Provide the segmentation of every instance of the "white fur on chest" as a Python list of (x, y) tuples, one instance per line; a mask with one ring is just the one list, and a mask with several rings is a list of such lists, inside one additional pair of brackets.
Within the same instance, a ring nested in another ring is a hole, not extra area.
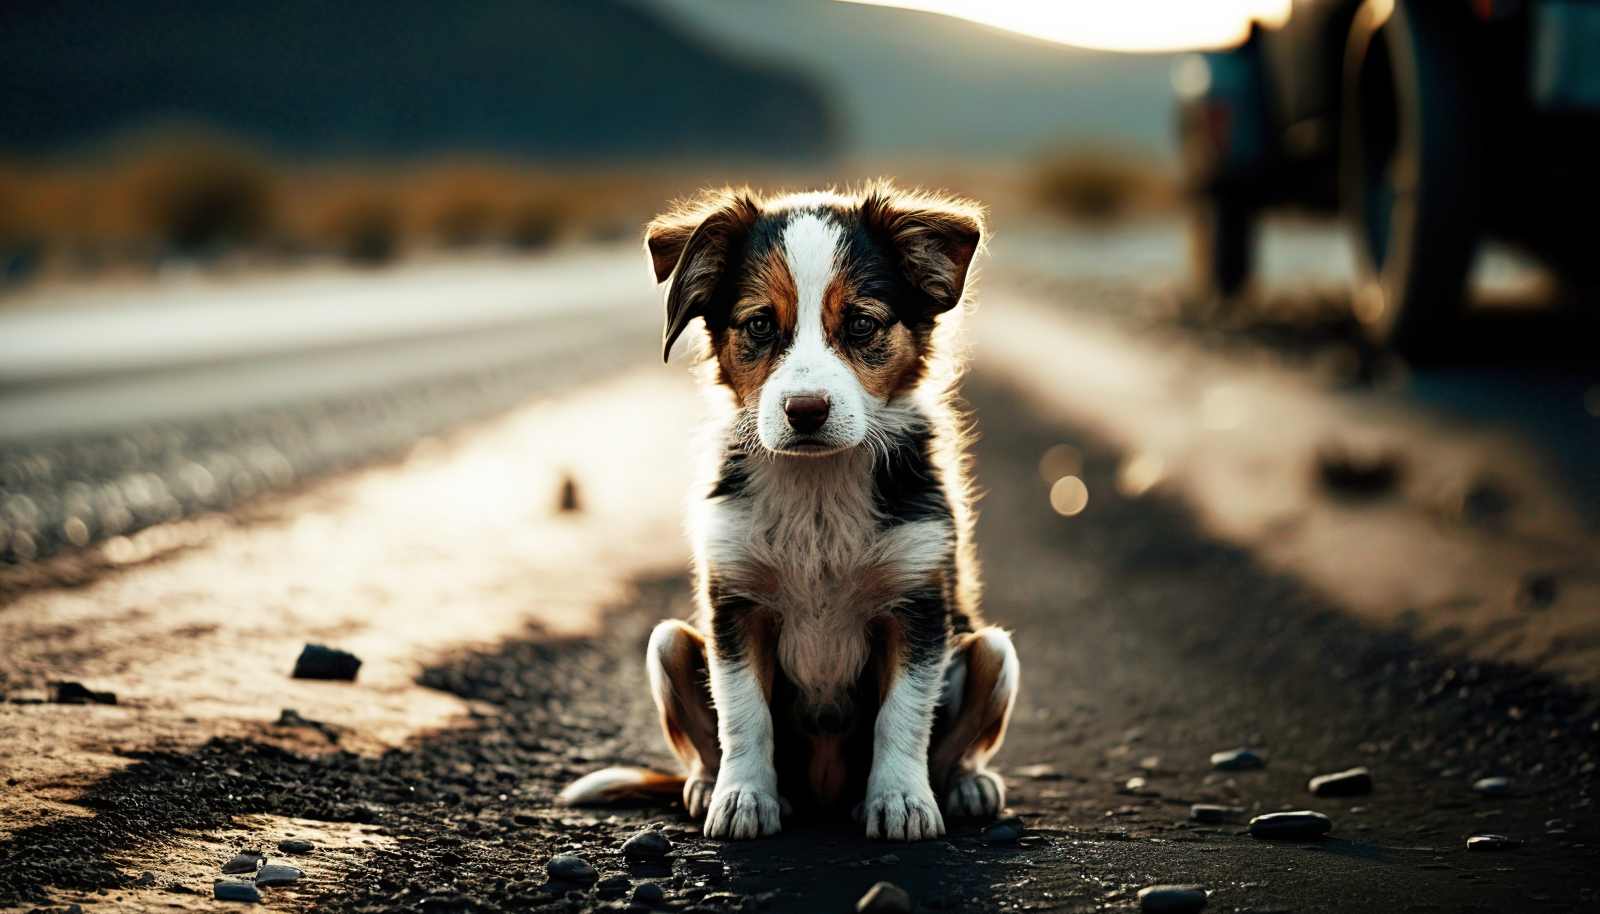
[(704, 501), (694, 513), (693, 524), (698, 558), (724, 589), (778, 614), (781, 619), (777, 661), (788, 677), (813, 699), (823, 700), (856, 681), (870, 656), (866, 623), (874, 616), (889, 609), (909, 591), (922, 587), (932, 573), (949, 561), (955, 545), (954, 526), (947, 520), (924, 520), (885, 526), (874, 511), (871, 450), (859, 448), (824, 457), (760, 457), (752, 459), (748, 482), (738, 495)]

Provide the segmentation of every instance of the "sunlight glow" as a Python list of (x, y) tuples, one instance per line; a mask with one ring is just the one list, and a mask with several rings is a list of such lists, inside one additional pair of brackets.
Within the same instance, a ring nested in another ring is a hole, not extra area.
[(1292, 0), (843, 0), (849, 2), (914, 9), (961, 18), (1021, 34), (1085, 48), (1129, 52), (1163, 52), (1231, 47), (1246, 39), (1252, 20), (1273, 28), (1288, 20)]

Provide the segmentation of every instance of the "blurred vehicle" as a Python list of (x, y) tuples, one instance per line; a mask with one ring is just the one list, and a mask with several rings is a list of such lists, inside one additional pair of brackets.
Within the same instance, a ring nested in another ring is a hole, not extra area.
[(1430, 347), (1462, 307), (1468, 274), (1480, 239), (1488, 236), (1528, 252), (1550, 269), (1568, 294), (1581, 295), (1600, 289), (1599, 222), (1594, 217), (1600, 195), (1600, 36), (1600, 3), (1595, 0), (1295, 0), (1288, 20), (1279, 28), (1255, 27), (1248, 42), (1233, 50), (1182, 57), (1174, 67), (1185, 172), (1195, 200), (1194, 248), (1201, 281), (1216, 295), (1227, 298), (1243, 289), (1251, 272), (1252, 227), (1264, 209), (1285, 206), (1342, 213), (1353, 234), (1361, 277), (1352, 299), (1354, 313), (1376, 341), (1413, 353)]

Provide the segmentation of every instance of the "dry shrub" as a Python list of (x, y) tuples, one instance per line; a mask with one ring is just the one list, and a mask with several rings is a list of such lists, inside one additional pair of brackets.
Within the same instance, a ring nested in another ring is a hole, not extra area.
[(208, 144), (190, 148), (158, 150), (133, 165), (130, 177), (145, 222), (156, 239), (167, 248), (190, 254), (213, 252), (223, 248), (248, 246), (263, 242), (272, 231), (276, 204), (274, 176), (260, 160), (244, 151), (219, 144)]
[(397, 258), (402, 248), (403, 223), (399, 207), (392, 200), (376, 197), (357, 197), (334, 209), (326, 229), (325, 235), (344, 259), (356, 264), (367, 266), (383, 266)]
[(550, 246), (559, 238), (565, 218), (565, 208), (554, 199), (544, 198), (525, 201), (514, 210), (509, 227), (508, 240), (515, 247), (525, 250), (533, 250)]
[(1155, 169), (1141, 164), (1127, 156), (1099, 150), (1072, 150), (1048, 157), (1037, 168), (1033, 184), (1038, 202), (1051, 211), (1073, 218), (1100, 221), (1122, 216), (1139, 204), (1152, 202), (1159, 194), (1160, 179)]

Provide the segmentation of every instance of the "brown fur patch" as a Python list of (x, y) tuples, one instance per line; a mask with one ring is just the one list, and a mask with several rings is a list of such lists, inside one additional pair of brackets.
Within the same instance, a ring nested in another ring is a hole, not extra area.
[(874, 670), (877, 678), (878, 700), (880, 706), (886, 699), (903, 666), (906, 645), (900, 620), (892, 615), (885, 613), (874, 617), (868, 623), (869, 636), (872, 644)]
[(849, 771), (844, 754), (844, 745), (847, 734), (807, 732), (806, 736), (811, 746), (811, 756), (808, 768), (808, 781), (813, 795), (825, 809), (834, 807), (848, 781)]
[(672, 689), (671, 699), (664, 702), (662, 724), (669, 744), (680, 760), (692, 770), (697, 762), (710, 772), (716, 771), (720, 762), (720, 749), (717, 740), (717, 721), (706, 685), (707, 667), (704, 637), (688, 624), (676, 623), (676, 638), (670, 655), (661, 659)]
[(797, 319), (798, 298), (792, 274), (780, 250), (775, 248), (764, 257), (755, 262), (749, 278), (730, 314), (726, 327), (713, 331), (712, 346), (718, 365), (718, 381), (732, 390), (740, 403), (748, 403), (755, 397), (780, 360), (783, 345), (760, 347), (742, 330), (746, 321), (765, 312), (776, 322), (779, 341), (792, 338)]
[(765, 700), (770, 703), (777, 666), (777, 644), (780, 621), (776, 614), (766, 610), (756, 610), (745, 615), (745, 659), (761, 685)]
[(942, 792), (960, 772), (980, 766), (996, 750), (1003, 739), (1008, 722), (1009, 695), (998, 691), (1006, 656), (990, 648), (984, 636), (993, 629), (981, 629), (960, 638), (952, 652), (966, 663), (966, 674), (959, 712), (941, 741), (930, 752), (929, 766), (935, 789)]
[(790, 269), (781, 249), (775, 246), (765, 256), (755, 263), (748, 285), (734, 310), (735, 318), (742, 312), (751, 312), (768, 305), (774, 311), (780, 332), (785, 336), (793, 334), (797, 320), (798, 295)]

